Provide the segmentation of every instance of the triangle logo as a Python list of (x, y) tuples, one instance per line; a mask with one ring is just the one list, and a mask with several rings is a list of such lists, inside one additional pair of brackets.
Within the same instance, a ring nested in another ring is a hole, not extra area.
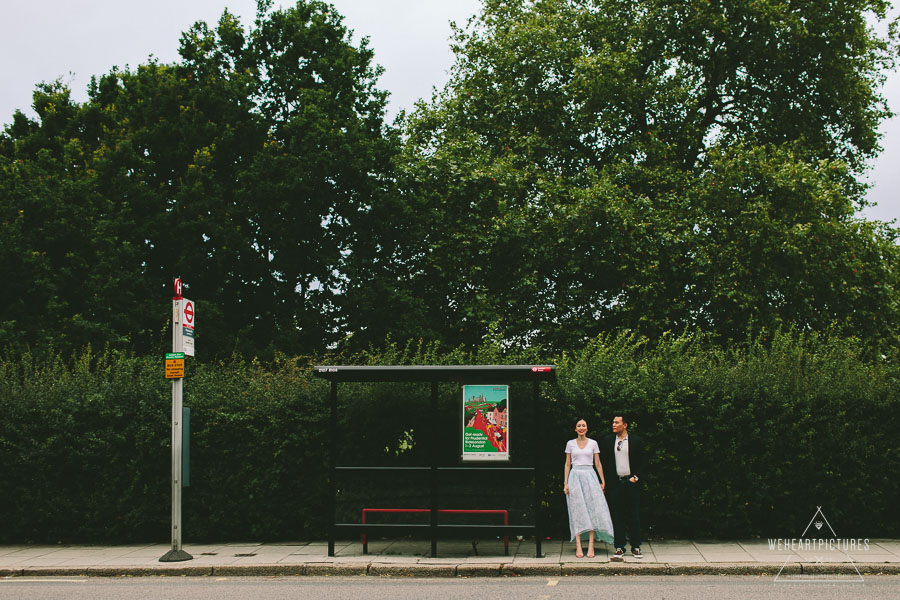
[[(817, 582), (864, 582), (852, 556), (842, 548), (841, 541), (837, 536), (820, 505), (799, 537), (785, 544), (792, 551), (785, 560), (775, 578), (775, 582), (796, 582), (800, 581)], [(800, 574), (785, 574), (785, 569), (792, 560), (800, 565)], [(835, 564), (842, 566), (848, 563), (853, 567), (850, 572), (843, 568), (835, 568)], [(797, 553), (804, 552), (806, 557)], [(843, 546), (847, 547), (845, 539)]]

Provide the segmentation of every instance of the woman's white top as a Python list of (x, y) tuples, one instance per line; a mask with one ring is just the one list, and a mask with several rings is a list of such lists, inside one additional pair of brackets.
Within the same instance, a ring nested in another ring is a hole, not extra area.
[(587, 443), (583, 449), (578, 447), (577, 439), (569, 440), (566, 446), (565, 453), (570, 454), (572, 466), (589, 466), (593, 465), (593, 456), (600, 453), (599, 446), (595, 440), (587, 438)]

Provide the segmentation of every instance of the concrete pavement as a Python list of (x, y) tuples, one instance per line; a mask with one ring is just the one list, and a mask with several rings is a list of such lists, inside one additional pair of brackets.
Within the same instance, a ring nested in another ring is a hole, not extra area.
[(546, 540), (541, 544), (545, 557), (536, 558), (534, 542), (511, 539), (509, 555), (504, 555), (503, 541), (499, 539), (438, 542), (438, 558), (430, 558), (430, 541), (403, 539), (369, 539), (369, 553), (364, 555), (359, 540), (337, 542), (335, 557), (327, 557), (327, 542), (185, 544), (184, 549), (195, 558), (184, 562), (162, 563), (158, 560), (169, 548), (169, 544), (138, 544), (114, 546), (34, 545), (0, 546), (0, 576), (108, 576), (173, 575), (211, 576), (266, 575), (349, 575), (430, 577), (612, 575), (768, 574), (777, 577), (811, 576), (817, 573), (848, 577), (878, 574), (900, 574), (900, 540), (872, 539), (864, 546), (847, 552), (772, 546), (768, 540), (711, 541), (695, 540), (660, 540), (644, 542), (642, 560), (626, 555), (624, 562), (610, 562), (612, 548), (599, 543), (594, 559), (574, 557), (574, 543)]

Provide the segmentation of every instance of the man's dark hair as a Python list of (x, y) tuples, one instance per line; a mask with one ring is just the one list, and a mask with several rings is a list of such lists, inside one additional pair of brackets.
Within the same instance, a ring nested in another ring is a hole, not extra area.
[(614, 418), (616, 417), (620, 417), (624, 425), (629, 426), (630, 424), (630, 418), (627, 414), (620, 412), (618, 412), (614, 414)]

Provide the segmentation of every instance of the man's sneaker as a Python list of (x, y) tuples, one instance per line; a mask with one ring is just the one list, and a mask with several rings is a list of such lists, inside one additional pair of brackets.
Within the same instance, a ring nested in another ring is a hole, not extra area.
[(640, 548), (639, 547), (637, 548), (632, 548), (632, 556), (635, 558), (639, 558), (637, 559), (643, 558), (643, 556)]
[(624, 561), (624, 548), (617, 548), (614, 554), (610, 557), (610, 561), (620, 562)]

